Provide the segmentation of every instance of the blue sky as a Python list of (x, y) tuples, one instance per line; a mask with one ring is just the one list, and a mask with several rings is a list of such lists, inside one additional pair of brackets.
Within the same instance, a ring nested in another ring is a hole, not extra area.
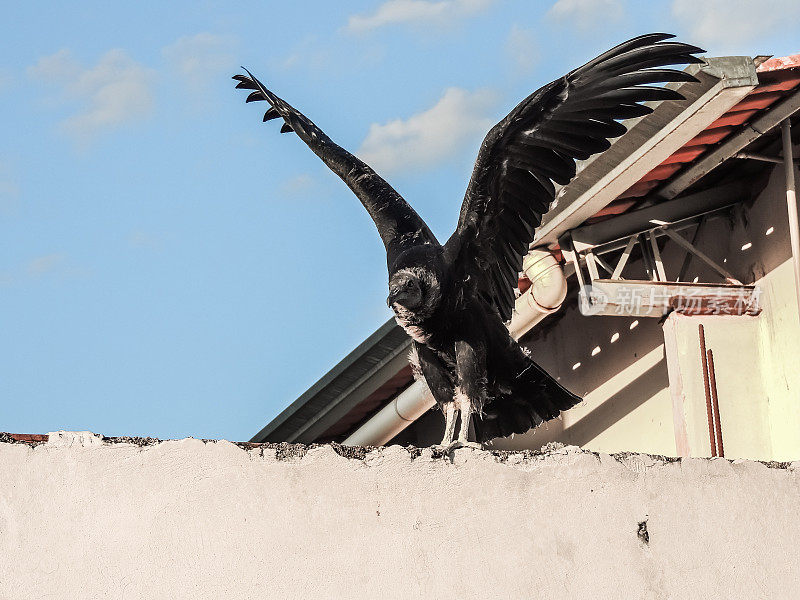
[(376, 230), (355, 198), (294, 135), (279, 135), (275, 123), (261, 124), (262, 105), (246, 105), (230, 78), (244, 64), (280, 96), (307, 114), (337, 142), (366, 159), (412, 203), (442, 240), (452, 231), (477, 148), (486, 130), (528, 93), (619, 41), (648, 31), (669, 31), (713, 54), (790, 54), (800, 50), (797, 0), (671, 0), (663, 3), (614, 0), (410, 0), (374, 1), (109, 3), (76, 1), (69, 3), (8, 3), (0, 29), (0, 339), (0, 431), (27, 432), (88, 429), (102, 434), (247, 439), (387, 319), (385, 257)]

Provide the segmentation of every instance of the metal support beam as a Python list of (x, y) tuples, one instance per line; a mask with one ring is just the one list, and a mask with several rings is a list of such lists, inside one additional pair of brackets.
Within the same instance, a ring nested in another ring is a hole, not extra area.
[(649, 239), (655, 263), (655, 271), (658, 279), (656, 280), (666, 282), (667, 280), (656, 238), (654, 231), (652, 229), (649, 233)]
[(688, 169), (674, 178), (656, 192), (656, 196), (663, 199), (671, 199), (694, 183), (759, 137), (790, 117), (800, 109), (800, 91), (793, 94), (744, 127), (740, 132), (723, 141), (717, 149), (704, 156)]
[(632, 235), (630, 238), (611, 276), (613, 280), (622, 279), (621, 274), (637, 241), (638, 235)]
[[(767, 162), (777, 164), (784, 164), (784, 160), (782, 157), (778, 157), (768, 156), (763, 154), (746, 152), (737, 152), (734, 156), (734, 158), (755, 160), (763, 162)], [(794, 163), (800, 163), (800, 158), (794, 158)]]
[(737, 285), (743, 285), (740, 281), (735, 278), (723, 267), (714, 261), (704, 253), (681, 236), (674, 232), (666, 228), (660, 229), (671, 239), (677, 243), (682, 247), (692, 253), (724, 277), (731, 283)]
[(643, 262), (648, 278), (652, 281), (657, 281), (658, 277), (656, 273), (654, 258), (647, 244), (647, 234), (641, 234), (637, 236), (642, 253)]
[(612, 274), (613, 273), (613, 269), (599, 256), (594, 254), (594, 258), (597, 264), (605, 270), (608, 274)]
[[(687, 251), (681, 266), (676, 282), (685, 281), (686, 277), (693, 255), (692, 253)], [(703, 215), (703, 216), (698, 223), (692, 236), (691, 244), (694, 245), (698, 240), (701, 230), (707, 221), (707, 215)]]
[(795, 186), (793, 155), (790, 120), (786, 118), (782, 124), (782, 137), (786, 190), (786, 195), (788, 214), (792, 255), (794, 271), (796, 297), (798, 304), (798, 312), (800, 316), (800, 226), (798, 222), (798, 210)]
[(599, 275), (593, 252), (590, 250), (585, 253), (587, 268), (589, 273), (591, 281), (599, 279)]
[[(595, 223), (576, 228), (570, 231), (575, 247), (580, 251), (618, 240), (625, 240), (633, 234), (647, 231), (664, 222), (674, 224), (687, 219), (691, 219), (736, 203), (748, 200), (752, 197), (751, 186), (739, 181), (716, 186), (712, 189), (684, 196), (678, 199), (663, 202), (647, 208), (632, 211)], [(624, 242), (618, 246), (624, 248)]]
[(559, 244), (566, 259), (566, 260), (574, 265), (575, 272), (579, 287), (580, 292), (588, 298), (585, 294), (585, 283), (580, 264), (580, 258), (575, 248), (571, 235), (567, 233), (560, 239)]

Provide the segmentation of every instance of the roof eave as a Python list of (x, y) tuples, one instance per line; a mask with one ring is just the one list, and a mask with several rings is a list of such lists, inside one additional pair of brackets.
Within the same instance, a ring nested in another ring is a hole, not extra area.
[(693, 65), (687, 70), (699, 78), (699, 83), (686, 83), (676, 87), (687, 99), (682, 102), (662, 102), (648, 115), (637, 120), (625, 135), (617, 139), (607, 151), (586, 162), (574, 180), (560, 192), (555, 204), (537, 231), (534, 246), (555, 245), (560, 236), (583, 223), (618, 197), (650, 171), (737, 103), (759, 84), (754, 63), (750, 57), (734, 57), (708, 58), (703, 66)]
[[(390, 319), (369, 336), (299, 397), (273, 419), (255, 435), (251, 438), (250, 442), (281, 441), (306, 441), (302, 434), (313, 423), (318, 423), (322, 414), (316, 411), (307, 419), (301, 427), (289, 426), (287, 422), (293, 417), (299, 414), (340, 377), (345, 376), (358, 364), (374, 354), (374, 349), (389, 336), (396, 336), (398, 328), (394, 320)], [(365, 384), (364, 380), (373, 378), (383, 369), (385, 356), (380, 356), (376, 364), (363, 373), (359, 373), (355, 383)], [(326, 414), (343, 400), (342, 394), (324, 410)]]

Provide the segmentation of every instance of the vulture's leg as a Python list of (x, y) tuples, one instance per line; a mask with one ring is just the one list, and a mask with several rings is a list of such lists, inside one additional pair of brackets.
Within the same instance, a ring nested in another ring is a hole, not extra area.
[(441, 445), (444, 446), (448, 446), (453, 443), (456, 419), (455, 420), (456, 404), (453, 400), (444, 405), (445, 421), (445, 430)]
[(486, 394), (486, 371), (485, 350), (484, 345), (465, 341), (459, 341), (455, 343), (457, 388), (455, 389), (454, 400), (458, 403), (461, 416), (461, 424), (458, 439), (459, 445), (481, 447), (480, 444), (469, 442), (468, 437), (471, 417), (474, 412), (481, 412)]
[(427, 347), (415, 341), (411, 343), (413, 347), (412, 356), (416, 356), (416, 365), (411, 365), (417, 367), (430, 391), (437, 403), (443, 411), (445, 416), (445, 429), (441, 446), (448, 446), (452, 444), (455, 431), (455, 412), (458, 408), (454, 400), (454, 388), (451, 375), (436, 354)]

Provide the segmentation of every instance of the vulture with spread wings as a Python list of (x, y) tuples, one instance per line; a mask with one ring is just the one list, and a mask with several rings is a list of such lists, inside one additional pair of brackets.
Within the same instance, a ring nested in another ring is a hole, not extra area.
[[(504, 323), (511, 318), (519, 272), (535, 231), (555, 196), (554, 184), (567, 185), (576, 173), (575, 159), (584, 160), (609, 148), (611, 140), (627, 131), (621, 120), (645, 115), (653, 109), (641, 102), (683, 99), (679, 92), (652, 84), (695, 81), (687, 72), (663, 67), (702, 62), (696, 55), (702, 49), (670, 40), (674, 36), (656, 33), (628, 40), (530, 95), (488, 132), (481, 146), (454, 233), (443, 246), (412, 207), (370, 167), (335, 143), (305, 116), (267, 89), (252, 74), (235, 76), (238, 88), (252, 90), (246, 101), (265, 101), (270, 105), (262, 120), (282, 119), (281, 132), (293, 132), (350, 187), (374, 220), (386, 249), (389, 278), (388, 302), (398, 322), (413, 339), (412, 363), (417, 377), (422, 377), (445, 415), (444, 446), (467, 445), (471, 416), (477, 442), (528, 431), (581, 401), (530, 359), (510, 335)], [(456, 411), (462, 416), (458, 439), (454, 442)]]

